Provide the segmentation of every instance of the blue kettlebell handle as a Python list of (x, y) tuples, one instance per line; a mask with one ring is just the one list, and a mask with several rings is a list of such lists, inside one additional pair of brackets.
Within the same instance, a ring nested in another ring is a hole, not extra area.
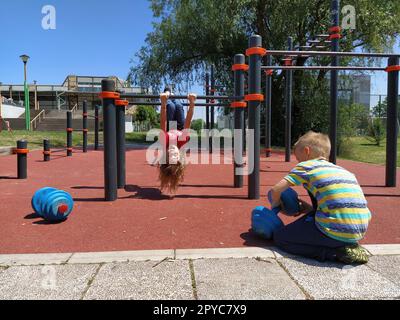
[[(277, 215), (281, 210), (281, 206), (276, 206), (278, 207), (271, 208), (270, 210)], [(272, 191), (271, 189), (268, 193), (268, 199), (271, 204), (272, 204)]]
[(272, 208), (271, 211), (277, 215), (279, 215), (277, 214), (281, 211), (281, 207), (279, 205), (278, 207)]

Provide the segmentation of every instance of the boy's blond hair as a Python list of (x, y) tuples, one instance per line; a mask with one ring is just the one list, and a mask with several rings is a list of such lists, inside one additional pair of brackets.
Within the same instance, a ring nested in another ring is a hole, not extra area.
[(320, 133), (317, 133), (313, 131), (308, 131), (307, 133), (300, 137), (294, 146), (295, 149), (299, 147), (309, 147), (311, 152), (310, 154), (311, 158), (315, 158), (322, 157), (328, 159), (330, 154), (331, 148), (331, 143), (328, 135)]

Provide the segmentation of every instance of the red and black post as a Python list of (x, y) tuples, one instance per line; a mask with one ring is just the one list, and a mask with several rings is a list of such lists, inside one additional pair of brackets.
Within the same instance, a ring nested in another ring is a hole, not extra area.
[(97, 105), (95, 105), (95, 126), (94, 149), (97, 150), (99, 149), (99, 106)]
[(44, 139), (43, 142), (43, 151), (44, 161), (46, 162), (50, 161), (51, 152), (50, 145), (50, 140), (48, 139)]
[(17, 155), (17, 178), (20, 179), (27, 179), (27, 155), (29, 152), (27, 145), (27, 141), (25, 140), (18, 140), (17, 143), (17, 147), (15, 151)]
[(246, 54), (249, 58), (248, 90), (248, 95), (244, 96), (248, 103), (249, 112), (248, 121), (248, 129), (254, 131), (254, 140), (250, 142), (248, 150), (249, 156), (248, 156), (250, 164), (253, 164), (253, 170), (249, 171), (248, 182), (248, 199), (260, 199), (260, 113), (261, 103), (264, 99), (264, 95), (261, 92), (261, 63), (262, 57), (267, 53), (266, 49), (262, 48), (262, 38), (258, 35), (252, 35), (249, 40), (249, 47), (246, 51)]
[[(247, 106), (247, 101), (238, 100), (231, 103), (231, 107), (235, 109), (234, 116), (234, 176), (234, 188), (243, 188), (243, 176), (242, 172), (238, 172), (243, 166), (243, 131), (245, 131), (244, 124), (244, 111)], [(245, 72), (248, 71), (248, 65), (245, 64), (245, 56), (242, 54), (237, 54), (234, 58), (234, 64), (232, 68), (234, 72), (234, 96), (244, 96), (244, 86)]]
[(87, 139), (88, 131), (87, 120), (88, 116), (87, 109), (87, 100), (83, 101), (83, 118), (82, 116), (83, 122), (83, 152), (86, 153), (87, 151)]
[(125, 110), (126, 106), (130, 103), (126, 100), (117, 99), (115, 102), (116, 110), (116, 135), (117, 157), (117, 181), (118, 189), (121, 189), (125, 188), (126, 182), (126, 158), (125, 153), (126, 155), (125, 134)]
[(66, 127), (67, 135), (67, 156), (72, 156), (73, 151), (72, 142), (72, 135), (73, 131), (72, 124), (72, 111), (67, 111), (67, 129)]
[(399, 80), (400, 62), (399, 57), (391, 57), (388, 62), (389, 66), (386, 70), (388, 73), (388, 84), (387, 107), (387, 132), (386, 155), (386, 187), (396, 187), (397, 163), (397, 156), (398, 122), (398, 108), (399, 86)]
[(104, 79), (102, 82), (102, 92), (100, 95), (103, 102), (103, 123), (104, 145), (104, 178), (105, 200), (108, 201), (115, 201), (117, 198), (117, 155), (116, 132), (116, 111), (115, 100), (120, 98), (120, 94), (115, 92), (115, 84), (114, 80), (108, 79)]

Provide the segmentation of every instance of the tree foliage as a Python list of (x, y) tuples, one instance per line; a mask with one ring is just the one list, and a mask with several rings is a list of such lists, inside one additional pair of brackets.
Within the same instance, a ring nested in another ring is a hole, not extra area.
[[(154, 14), (154, 30), (147, 35), (146, 42), (132, 61), (129, 79), (132, 83), (158, 91), (164, 83), (175, 83), (178, 89), (196, 83), (203, 83), (204, 73), (211, 64), (215, 65), (217, 83), (233, 89), (232, 68), (234, 54), (244, 53), (248, 45), (248, 37), (253, 34), (260, 34), (263, 39), (263, 46), (268, 49), (287, 49), (287, 36), (292, 36), (295, 44), (306, 45), (307, 40), (318, 34), (326, 33), (331, 24), (330, 9), (330, 1), (322, 0), (151, 0), (150, 4)], [(372, 51), (387, 51), (392, 48), (400, 29), (400, 0), (348, 0), (341, 5), (354, 5), (356, 12), (356, 30), (345, 30), (341, 42), (341, 51), (367, 50)], [(300, 72), (294, 72), (294, 121), (293, 136), (295, 137), (310, 129), (326, 132), (328, 127), (329, 90), (326, 71), (314, 72)], [(283, 111), (283, 73), (279, 73), (274, 76), (272, 93), (273, 97), (273, 130), (274, 144), (282, 141), (284, 124)], [(312, 59), (305, 57), (297, 59), (297, 65), (327, 65), (331, 62), (329, 58)], [(369, 65), (376, 62), (372, 60), (362, 60), (346, 58), (341, 60), (341, 64)], [(274, 59), (273, 64), (279, 64), (280, 60)]]
[(134, 118), (135, 121), (144, 122), (149, 122), (153, 125), (157, 124), (159, 121), (159, 116), (157, 112), (154, 107), (150, 106), (144, 106), (138, 105), (135, 111)]

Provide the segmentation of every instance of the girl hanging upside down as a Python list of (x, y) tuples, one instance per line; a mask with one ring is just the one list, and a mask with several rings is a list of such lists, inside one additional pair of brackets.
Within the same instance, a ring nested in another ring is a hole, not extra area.
[[(185, 154), (180, 150), (189, 140), (189, 131), (194, 111), (196, 95), (192, 93), (188, 95), (189, 107), (186, 120), (184, 116), (184, 110), (182, 104), (171, 97), (172, 95), (170, 88), (166, 88), (163, 94), (160, 95), (161, 103), (161, 116), (160, 120), (161, 130), (160, 140), (163, 146), (163, 150), (166, 154), (163, 158), (164, 162), (159, 165), (159, 178), (161, 185), (160, 187), (161, 191), (166, 190), (173, 194), (176, 193), (179, 183), (183, 181), (185, 167), (184, 158)], [(175, 125), (176, 129), (169, 128), (170, 122)]]

